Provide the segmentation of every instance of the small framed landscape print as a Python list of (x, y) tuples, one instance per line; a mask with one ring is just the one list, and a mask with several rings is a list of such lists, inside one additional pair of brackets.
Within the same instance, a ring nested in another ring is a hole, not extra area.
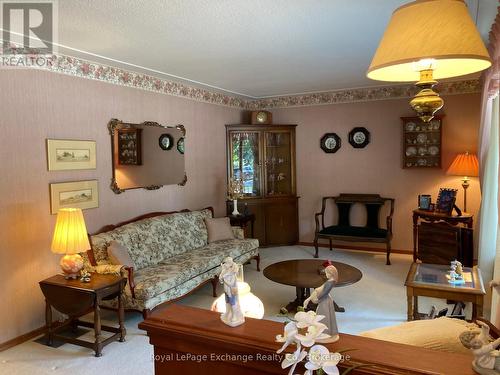
[(448, 215), (451, 215), (456, 201), (457, 189), (440, 188), (438, 196), (435, 207), (436, 212), (444, 213)]
[(51, 208), (51, 214), (57, 214), (58, 210), (62, 208), (77, 208), (86, 209), (98, 207), (98, 184), (97, 180), (88, 180), (86, 181), (67, 182), (59, 183), (51, 183), (50, 186)]
[(67, 170), (96, 169), (96, 141), (78, 140), (69, 140), (47, 139), (47, 153), (48, 171)]

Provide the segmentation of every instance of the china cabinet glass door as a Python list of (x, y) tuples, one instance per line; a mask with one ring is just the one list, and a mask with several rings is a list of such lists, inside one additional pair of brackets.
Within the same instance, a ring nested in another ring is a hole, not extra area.
[(244, 131), (231, 131), (230, 138), (231, 147), (230, 151), (231, 163), (231, 177), (235, 179), (242, 179), (243, 185), (243, 192), (246, 197), (256, 197), (261, 196), (261, 171), (260, 148), (260, 132)]
[(291, 154), (292, 138), (290, 132), (286, 131), (265, 131), (265, 183), (266, 195), (271, 196), (290, 195), (293, 193), (292, 178), (292, 167)]

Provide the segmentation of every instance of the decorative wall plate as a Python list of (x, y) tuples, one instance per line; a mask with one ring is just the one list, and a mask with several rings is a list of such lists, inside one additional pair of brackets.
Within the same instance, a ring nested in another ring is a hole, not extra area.
[(369, 144), (370, 140), (370, 134), (368, 130), (366, 128), (362, 127), (354, 127), (349, 133), (349, 143), (355, 148), (363, 148), (367, 146)]
[(321, 138), (320, 142), (320, 146), (322, 150), (326, 153), (334, 153), (338, 151), (340, 149), (341, 145), (341, 140), (339, 136), (335, 133), (327, 133)]
[(427, 135), (423, 133), (421, 133), (417, 135), (417, 142), (421, 144), (422, 144), (426, 143), (427, 139)]
[(415, 156), (417, 154), (417, 150), (416, 147), (412, 146), (411, 146), (406, 149), (406, 156), (410, 157), (411, 156)]
[(408, 122), (406, 125), (406, 130), (412, 132), (410, 131), (414, 131), (416, 127), (416, 124), (413, 122)]
[(177, 146), (176, 146), (179, 153), (184, 154), (185, 149), (184, 138), (185, 137), (181, 137), (177, 142)]
[(439, 154), (439, 148), (436, 146), (432, 146), (428, 148), (430, 155), (435, 156)]
[(170, 150), (172, 147), (174, 142), (173, 138), (170, 134), (164, 133), (166, 134), (162, 134), (159, 138), (159, 146), (164, 150)]

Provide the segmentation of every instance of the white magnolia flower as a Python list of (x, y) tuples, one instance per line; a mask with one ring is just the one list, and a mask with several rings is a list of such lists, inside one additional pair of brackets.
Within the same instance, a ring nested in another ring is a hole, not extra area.
[(297, 349), (294, 353), (287, 353), (281, 365), (282, 368), (284, 369), (291, 366), (288, 375), (293, 375), (293, 374), (298, 363), (302, 361), (307, 356), (307, 352), (304, 350), (302, 350), (300, 344)]
[(296, 324), (298, 328), (307, 328), (308, 326), (316, 324), (323, 319), (324, 319), (325, 316), (321, 315), (317, 315), (315, 311), (311, 311), (305, 312), (301, 311), (296, 313), (294, 318), (297, 322), (297, 324)]
[(282, 347), (277, 351), (278, 355), (280, 353), (287, 347), (292, 343), (296, 341), (296, 335), (298, 334), (298, 330), (295, 322), (290, 322), (285, 325), (284, 331), (284, 335), (277, 335), (276, 337), (276, 341), (278, 342), (282, 342), (284, 343)]
[(339, 353), (330, 353), (328, 349), (324, 346), (320, 345), (315, 345), (309, 350), (308, 361), (305, 366), (307, 370), (305, 375), (310, 375), (314, 370), (322, 369), (326, 374), (331, 375), (339, 375), (339, 371), (336, 365), (340, 362), (341, 356)]
[(304, 334), (296, 334), (296, 339), (299, 340), (302, 345), (306, 347), (310, 347), (314, 345), (318, 339), (319, 340), (330, 338), (330, 335), (323, 333), (327, 328), (326, 324), (318, 323), (307, 326), (307, 332)]

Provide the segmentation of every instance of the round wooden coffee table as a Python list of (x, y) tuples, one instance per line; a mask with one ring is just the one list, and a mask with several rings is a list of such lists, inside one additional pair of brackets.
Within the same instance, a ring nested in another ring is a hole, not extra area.
[[(296, 311), (297, 307), (303, 305), (304, 300), (310, 296), (310, 288), (316, 288), (322, 285), (326, 280), (325, 276), (321, 275), (319, 271), (326, 260), (314, 259), (298, 259), (296, 260), (289, 260), (276, 263), (270, 265), (264, 269), (263, 273), (265, 277), (275, 282), (296, 287), (296, 299), (288, 304), (286, 308), (289, 312)], [(362, 277), (362, 272), (358, 269), (345, 263), (330, 261), (338, 269), (339, 279), (334, 287), (340, 287), (350, 285), (359, 281)], [(335, 302), (335, 310), (341, 312), (345, 312), (344, 308), (338, 306)]]

